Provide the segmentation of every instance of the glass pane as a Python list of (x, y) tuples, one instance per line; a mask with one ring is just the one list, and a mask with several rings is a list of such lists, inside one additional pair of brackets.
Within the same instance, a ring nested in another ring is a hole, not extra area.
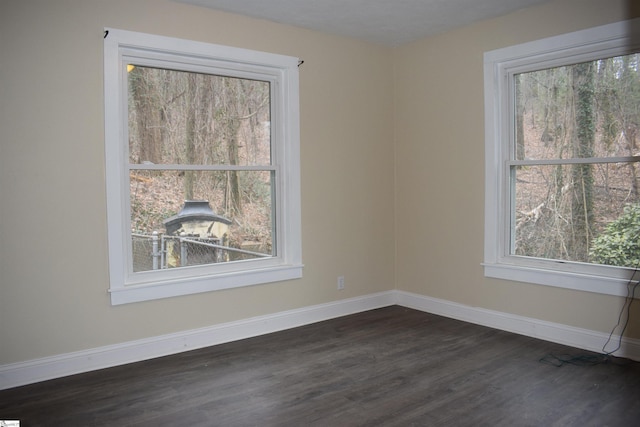
[(139, 66), (128, 64), (128, 84), (129, 161), (133, 164), (151, 163), (155, 164), (254, 165), (270, 165), (271, 148), (270, 137), (270, 83), (268, 82)]
[[(514, 213), (512, 218), (513, 242), (512, 254), (551, 259), (636, 267), (640, 260), (640, 199), (638, 192), (640, 163), (612, 163), (610, 164), (524, 166), (512, 168), (515, 187)], [(623, 253), (617, 262), (613, 259), (617, 250)]]
[(519, 160), (528, 159), (559, 159), (594, 157), (620, 157), (637, 155), (638, 151), (635, 140), (640, 122), (640, 87), (639, 54), (625, 56), (519, 74), (515, 75), (515, 133), (516, 137), (515, 158)]
[[(152, 171), (139, 170), (130, 172), (131, 217), (134, 272), (259, 258), (273, 255), (274, 214), (272, 204), (274, 173), (270, 171)], [(154, 231), (157, 236), (157, 249), (153, 247)], [(187, 238), (181, 246), (179, 237)]]

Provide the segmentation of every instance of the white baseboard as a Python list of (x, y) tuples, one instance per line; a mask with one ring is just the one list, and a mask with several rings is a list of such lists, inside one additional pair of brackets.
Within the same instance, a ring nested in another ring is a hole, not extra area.
[[(609, 334), (536, 319), (481, 308), (468, 306), (448, 301), (402, 291), (395, 291), (395, 298), (398, 305), (451, 318), (519, 334), (599, 353), (603, 353), (603, 346), (607, 341)], [(609, 344), (604, 350), (608, 352), (615, 349), (620, 341), (620, 348), (612, 354), (640, 362), (640, 340), (627, 338), (613, 335)]]
[[(608, 334), (486, 309), (468, 306), (448, 301), (402, 291), (388, 291), (354, 298), (318, 305), (187, 331), (39, 359), (0, 366), (0, 390), (52, 379), (159, 357), (275, 332), (347, 315), (396, 304), (426, 312), (591, 351), (602, 352), (602, 347), (608, 338)], [(620, 349), (613, 354), (640, 362), (640, 340), (622, 338)], [(607, 351), (613, 349), (620, 338), (614, 335)]]
[(394, 304), (394, 291), (380, 293), (318, 305), (216, 325), (208, 327), (102, 347), (33, 360), (0, 366), (0, 390), (52, 379), (159, 357), (270, 333)]

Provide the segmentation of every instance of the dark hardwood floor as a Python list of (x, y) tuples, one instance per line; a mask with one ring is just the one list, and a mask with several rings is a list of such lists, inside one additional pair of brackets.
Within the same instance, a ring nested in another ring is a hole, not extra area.
[(21, 427), (38, 426), (471, 426), (640, 426), (640, 363), (614, 358), (599, 364), (567, 364), (557, 367), (539, 360), (549, 355), (593, 356), (584, 351), (396, 306), (392, 306), (254, 338), (147, 361), (0, 391), (0, 419), (20, 419)]

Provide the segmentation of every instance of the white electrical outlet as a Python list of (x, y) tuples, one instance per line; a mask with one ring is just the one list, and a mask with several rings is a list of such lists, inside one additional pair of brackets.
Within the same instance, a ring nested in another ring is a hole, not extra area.
[(339, 276), (337, 279), (337, 289), (339, 290), (343, 290), (345, 287), (345, 280), (344, 276)]

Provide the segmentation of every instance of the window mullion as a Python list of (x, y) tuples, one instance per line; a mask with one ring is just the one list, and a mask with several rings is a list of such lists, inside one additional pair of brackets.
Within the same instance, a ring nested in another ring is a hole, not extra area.
[(618, 163), (629, 163), (640, 162), (640, 156), (629, 156), (627, 157), (607, 157), (585, 158), (552, 159), (520, 160), (509, 160), (507, 163), (508, 166), (525, 166), (548, 165), (560, 165), (583, 164), (595, 164)]

